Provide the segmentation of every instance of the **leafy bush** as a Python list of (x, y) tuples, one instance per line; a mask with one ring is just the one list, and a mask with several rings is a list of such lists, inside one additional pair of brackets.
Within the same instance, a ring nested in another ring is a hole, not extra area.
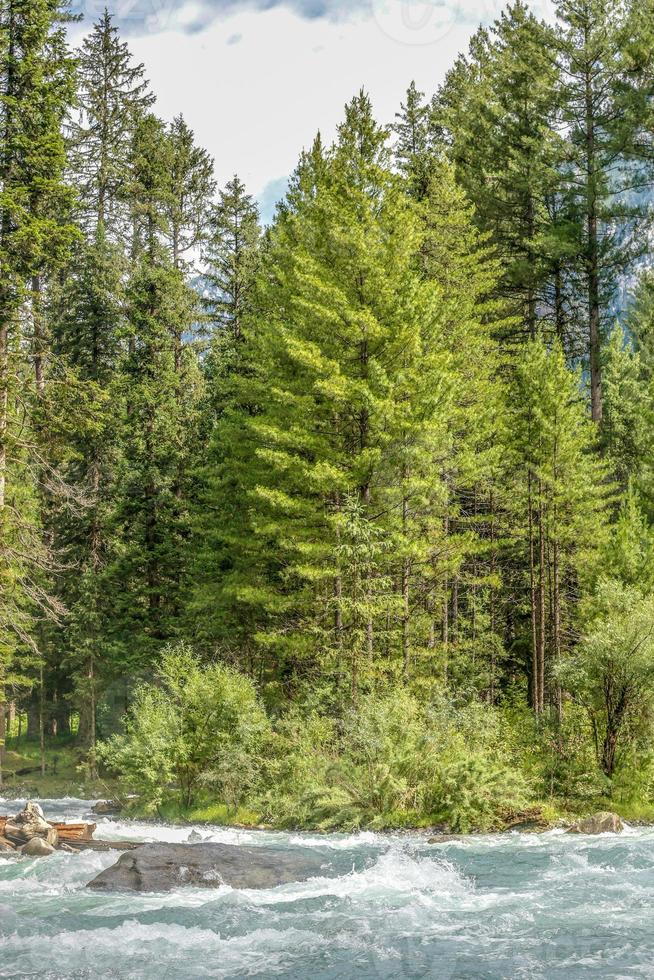
[(328, 771), (335, 757), (335, 725), (333, 720), (316, 711), (304, 712), (296, 708), (277, 721), (268, 743), (268, 750), (265, 761), (265, 788), (260, 802), (266, 821), (282, 826), (304, 827), (315, 825), (313, 799), (316, 792), (325, 785)]
[(457, 759), (448, 764), (444, 764), (437, 773), (426, 802), (431, 811), (456, 831), (487, 830), (497, 825), (499, 817), (506, 813), (526, 806), (528, 799), (526, 782), (522, 774), (480, 753)]
[(268, 729), (268, 723), (251, 679), (220, 663), (203, 666), (187, 646), (181, 645), (165, 651), (154, 684), (143, 684), (136, 690), (123, 735), (115, 735), (99, 748), (99, 758), (139, 795), (146, 809), (155, 810), (166, 798), (177, 797), (183, 806), (191, 807), (202, 787), (210, 788), (223, 801), (236, 808), (246, 794), (252, 792), (260, 772), (260, 750)]
[(648, 742), (651, 736), (654, 707), (654, 595), (643, 596), (636, 587), (624, 585), (620, 580), (606, 579), (599, 581), (595, 595), (588, 604), (586, 629), (573, 655), (561, 663), (558, 673), (561, 680), (588, 713), (592, 724), (598, 765), (608, 779), (612, 780), (639, 739)]
[(203, 666), (186, 646), (167, 650), (154, 684), (143, 684), (136, 692), (124, 734), (114, 736), (100, 748), (101, 760), (139, 794), (145, 808), (204, 806), (206, 813), (222, 813), (221, 807), (246, 807), (276, 826), (350, 830), (366, 827), (375, 829), (440, 821), (457, 830), (486, 829), (499, 824), (503, 815), (525, 807), (530, 793), (501, 713), (483, 704), (455, 705), (436, 691), (426, 704), (404, 689), (385, 696), (371, 694), (328, 715), (314, 706), (311, 710), (295, 708), (270, 726), (251, 680), (222, 664)]
[(425, 706), (405, 690), (386, 697), (369, 695), (344, 713), (336, 725), (313, 713), (303, 719), (298, 713), (277, 730), (275, 781), (266, 794), (265, 808), (270, 820), (287, 825), (347, 830), (420, 824), (429, 816), (458, 830), (483, 829), (499, 823), (503, 813), (521, 809), (529, 797), (527, 780), (513, 771), (499, 714), (482, 704), (460, 709), (442, 700)]

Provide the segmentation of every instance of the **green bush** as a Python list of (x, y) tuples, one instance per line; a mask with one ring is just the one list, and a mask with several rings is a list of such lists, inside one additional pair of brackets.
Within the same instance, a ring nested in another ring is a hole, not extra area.
[(527, 785), (522, 774), (480, 753), (456, 759), (440, 768), (425, 800), (429, 809), (455, 831), (488, 830), (496, 826), (506, 813), (524, 808), (528, 801)]
[(489, 829), (527, 805), (532, 795), (529, 779), (522, 775), (526, 761), (515, 744), (506, 717), (498, 710), (478, 702), (458, 706), (434, 690), (426, 704), (405, 689), (384, 696), (369, 694), (327, 715), (323, 710), (295, 708), (270, 725), (250, 679), (221, 664), (203, 666), (186, 646), (167, 650), (155, 683), (142, 685), (136, 692), (124, 733), (113, 737), (100, 748), (100, 759), (140, 796), (142, 809), (178, 808), (179, 812), (231, 813), (233, 820), (239, 806), (277, 826), (336, 830), (377, 829), (444, 821), (454, 830)]
[(185, 807), (192, 806), (202, 789), (208, 789), (231, 807), (236, 808), (247, 793), (252, 793), (259, 777), (261, 747), (268, 730), (268, 723), (251, 679), (222, 664), (202, 665), (186, 645), (165, 650), (155, 684), (144, 684), (137, 688), (122, 735), (115, 735), (99, 747), (100, 760), (138, 794), (145, 809), (156, 810), (165, 799), (175, 798)]
[(367, 695), (334, 722), (312, 713), (303, 718), (298, 712), (277, 727), (272, 763), (274, 778), (269, 785), (264, 806), (268, 819), (279, 824), (333, 830), (375, 829), (424, 823), (428, 819), (447, 822), (454, 830), (483, 829), (499, 824), (503, 814), (524, 808), (530, 795), (527, 779), (511, 770), (515, 761), (506, 750), (507, 740), (499, 713), (480, 704), (460, 709), (441, 699), (426, 706), (404, 690), (387, 697)]

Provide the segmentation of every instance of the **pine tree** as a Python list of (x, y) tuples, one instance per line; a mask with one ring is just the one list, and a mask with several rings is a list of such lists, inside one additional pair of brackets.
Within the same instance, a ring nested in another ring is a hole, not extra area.
[(194, 144), (194, 135), (182, 117), (178, 115), (169, 127), (167, 134), (170, 147), (170, 163), (169, 186), (165, 201), (168, 235), (174, 268), (183, 268), (188, 254), (198, 250), (206, 240), (208, 223), (206, 215), (209, 207), (209, 200), (215, 188), (213, 176), (213, 162), (206, 151)]
[(65, 469), (66, 480), (84, 499), (84, 506), (71, 513), (64, 509), (57, 517), (53, 531), (58, 548), (66, 555), (66, 567), (58, 577), (59, 594), (69, 610), (66, 628), (55, 640), (70, 677), (59, 676), (59, 695), (63, 685), (70, 686), (73, 705), (79, 710), (78, 738), (92, 750), (95, 742), (97, 707), (104, 685), (113, 672), (106, 656), (105, 632), (110, 616), (111, 596), (107, 589), (106, 568), (110, 551), (110, 519), (115, 498), (115, 469), (119, 452), (115, 394), (126, 329), (124, 314), (124, 289), (125, 259), (119, 245), (108, 240), (102, 223), (98, 224), (92, 240), (79, 245), (61, 291), (54, 341), (55, 353), (86, 389), (92, 420), (76, 427), (69, 435), (70, 456)]
[(635, 352), (639, 355), (641, 380), (647, 383), (654, 377), (654, 274), (647, 269), (643, 269), (638, 279), (633, 294), (632, 301), (627, 312), (625, 327), (629, 338), (633, 344)]
[(197, 315), (197, 294), (187, 285), (183, 268), (177, 267), (167, 245), (171, 241), (170, 176), (174, 148), (160, 119), (146, 115), (137, 123), (132, 146), (128, 185), (138, 258), (132, 266), (126, 289), (126, 343), (111, 394), (120, 411), (119, 451), (116, 466), (116, 497), (112, 517), (112, 548), (107, 570), (113, 602), (110, 632), (116, 647), (114, 669), (147, 670), (160, 646), (174, 634), (181, 609), (181, 591), (188, 544), (188, 479), (190, 460), (196, 449), (197, 406), (200, 396), (201, 375), (191, 347), (180, 346), (180, 339), (190, 331)]
[(429, 107), (424, 101), (424, 93), (419, 92), (413, 80), (407, 91), (405, 103), (401, 104), (401, 111), (396, 114), (396, 121), (392, 128), (396, 138), (394, 153), (400, 171), (405, 175), (412, 193), (420, 200), (426, 195), (434, 162), (434, 153), (431, 143), (431, 136), (429, 124)]
[(165, 255), (146, 251), (130, 277), (126, 297), (129, 347), (121, 364), (114, 397), (121, 407), (120, 453), (116, 475), (116, 502), (112, 519), (113, 546), (107, 573), (113, 604), (110, 632), (116, 647), (114, 667), (133, 674), (150, 666), (157, 650), (174, 635), (181, 608), (181, 587), (188, 535), (188, 499), (183, 476), (188, 472), (188, 457), (195, 449), (195, 406), (199, 397), (200, 375), (188, 351), (183, 351), (181, 369), (178, 373), (171, 333), (179, 323), (191, 327), (195, 311), (195, 296)]
[(445, 492), (442, 508), (443, 533), (432, 572), (433, 642), (439, 636), (448, 671), (456, 670), (458, 661), (469, 683), (472, 677), (494, 698), (497, 675), (496, 662), (503, 641), (499, 637), (501, 617), (497, 585), (500, 573), (497, 552), (502, 520), (502, 483), (498, 477), (501, 458), (503, 405), (501, 386), (498, 382), (501, 362), (494, 336), (504, 330), (502, 305), (494, 298), (501, 270), (486, 237), (475, 228), (474, 212), (456, 181), (453, 167), (443, 162), (434, 169), (423, 205), (425, 234), (420, 255), (425, 277), (440, 293), (449, 369), (455, 379), (452, 409), (448, 422), (448, 452), (440, 463)]
[(144, 65), (134, 64), (126, 42), (122, 41), (107, 9), (85, 39), (79, 53), (77, 110), (70, 120), (71, 173), (79, 192), (82, 221), (90, 231), (101, 225), (109, 236), (126, 235), (127, 202), (123, 193), (133, 131), (137, 120), (155, 102), (144, 76)]
[(206, 276), (211, 287), (211, 296), (208, 301), (209, 315), (217, 331), (231, 336), (233, 342), (239, 342), (243, 333), (243, 320), (247, 313), (258, 261), (258, 252), (260, 233), (258, 208), (236, 174), (220, 192), (218, 201), (211, 213), (209, 236), (204, 256), (207, 267)]
[[(65, 5), (47, 0), (8, 0), (0, 6), (0, 128), (3, 136), (0, 154), (0, 476), (0, 573), (3, 583), (0, 617), (0, 702), (4, 702), (7, 671), (17, 650), (39, 652), (32, 627), (36, 618), (56, 619), (63, 610), (48, 590), (53, 557), (40, 529), (42, 495), (55, 481), (44, 449), (42, 424), (36, 424), (31, 412), (44, 392), (47, 343), (42, 292), (47, 278), (62, 266), (75, 235), (69, 218), (72, 194), (62, 178), (65, 159), (61, 123), (73, 95), (73, 61), (68, 52), (64, 27)], [(4, 705), (0, 709), (4, 725)]]
[(638, 588), (644, 596), (650, 594), (654, 585), (654, 533), (649, 522), (644, 513), (637, 493), (631, 484), (627, 489), (616, 519), (610, 528), (610, 533), (602, 552), (600, 571), (602, 577), (618, 580), (624, 585)]
[[(215, 487), (230, 495), (241, 486), (240, 509), (247, 503), (249, 528), (235, 549), (220, 498), (212, 524), (225, 557), (212, 591), (218, 614), (226, 624), (232, 616), (249, 622), (268, 676), (299, 683), (307, 676), (329, 680), (353, 694), (379, 678), (438, 672), (434, 639), (435, 586), (442, 572), (431, 569), (442, 555), (446, 493), (442, 470), (451, 453), (456, 417), (456, 371), (452, 370), (451, 333), (458, 334), (462, 364), (465, 333), (483, 336), (474, 363), (488, 339), (475, 307), (486, 287), (462, 201), (451, 201), (451, 177), (432, 189), (429, 217), (406, 196), (403, 181), (391, 173), (387, 134), (374, 123), (368, 98), (363, 93), (349, 105), (335, 145), (325, 152), (318, 142), (302, 158), (267, 244), (263, 269), (243, 340), (249, 371), (242, 385), (255, 412), (226, 414), (216, 430), (215, 442), (228, 450), (216, 472)], [(450, 254), (450, 273), (426, 275), (422, 250), (430, 237), (433, 265), (439, 247)]]
[(562, 123), (565, 128), (567, 196), (581, 260), (576, 263), (577, 293), (577, 318), (585, 324), (587, 357), (590, 379), (590, 400), (593, 420), (602, 421), (602, 349), (607, 319), (618, 288), (618, 277), (627, 270), (642, 246), (645, 203), (628, 192), (641, 185), (636, 137), (640, 128), (639, 101), (626, 83), (631, 62), (624, 57), (625, 31), (624, 8), (613, 0), (558, 0), (557, 10), (561, 31), (561, 64), (564, 80), (562, 95)]
[(626, 338), (621, 325), (615, 324), (604, 349), (603, 366), (603, 415), (600, 435), (602, 448), (610, 462), (613, 473), (622, 491), (626, 491), (632, 479), (638, 480), (643, 474), (647, 441), (647, 430), (651, 412), (649, 383), (644, 380), (640, 353), (634, 350), (630, 339)]
[[(167, 129), (165, 141), (167, 164), (170, 168), (167, 185), (163, 190), (162, 202), (165, 222), (164, 231), (164, 240), (168, 245), (174, 270), (187, 275), (194, 270), (194, 262), (200, 249), (206, 240), (209, 228), (208, 212), (210, 199), (215, 187), (213, 176), (213, 162), (205, 150), (195, 145), (193, 133), (179, 115)], [(186, 319), (181, 319), (179, 324), (172, 324), (175, 372), (180, 376), (183, 372), (184, 349), (184, 331), (193, 325)]]
[(561, 180), (557, 170), (559, 140), (554, 130), (558, 103), (558, 69), (555, 59), (556, 48), (554, 31), (530, 12), (522, 0), (516, 0), (488, 30), (480, 29), (471, 41), (468, 55), (460, 57), (433, 102), (431, 127), (434, 140), (449, 154), (460, 182), (475, 207), (476, 220), (483, 231), (488, 233), (505, 268), (499, 286), (510, 313), (518, 318), (511, 331), (524, 329), (533, 338), (540, 320), (553, 320), (559, 333), (563, 332), (561, 305), (552, 301), (554, 275), (566, 249), (553, 220), (552, 207)]
[(540, 338), (528, 344), (515, 368), (515, 379), (509, 392), (510, 477), (513, 489), (515, 544), (522, 551), (526, 573), (532, 658), (531, 671), (532, 705), (537, 714), (544, 710), (548, 691), (551, 703), (561, 710), (560, 693), (549, 677), (552, 666), (558, 663), (569, 646), (575, 621), (575, 597), (580, 579), (590, 571), (606, 525), (607, 490), (605, 465), (594, 454), (595, 435), (583, 404), (579, 375), (568, 370), (563, 352), (557, 343), (550, 352)]

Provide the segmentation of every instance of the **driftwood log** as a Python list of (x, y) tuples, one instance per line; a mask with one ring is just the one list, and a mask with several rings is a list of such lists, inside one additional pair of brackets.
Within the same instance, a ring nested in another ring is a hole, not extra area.
[(22, 812), (15, 817), (0, 816), (0, 852), (27, 849), (32, 840), (37, 839), (42, 840), (48, 849), (42, 849), (25, 852), (43, 854), (50, 853), (56, 849), (71, 850), (132, 850), (140, 845), (134, 841), (113, 841), (97, 840), (92, 837), (97, 825), (90, 822), (81, 822), (73, 823), (45, 821), (40, 805), (29, 801)]

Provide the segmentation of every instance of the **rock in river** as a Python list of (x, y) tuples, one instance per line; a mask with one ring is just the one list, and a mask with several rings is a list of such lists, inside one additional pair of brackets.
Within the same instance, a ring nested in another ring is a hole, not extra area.
[(307, 850), (294, 853), (276, 851), (271, 848), (256, 848), (207, 842), (187, 844), (167, 843), (146, 844), (123, 854), (114, 865), (106, 869), (90, 882), (87, 887), (107, 891), (170, 891), (184, 886), (216, 888), (224, 884), (237, 888), (266, 888), (328, 874), (324, 867), (323, 859)]
[(615, 833), (620, 833), (623, 829), (623, 824), (621, 819), (617, 814), (606, 811), (602, 811), (579, 821), (569, 828), (568, 833), (588, 834)]
[(20, 847), (20, 852), (26, 856), (37, 856), (39, 857), (48, 856), (54, 853), (56, 849), (41, 837), (33, 837)]
[(29, 801), (18, 815), (8, 818), (4, 827), (4, 836), (11, 842), (20, 846), (34, 838), (40, 838), (47, 842), (52, 847), (56, 846), (58, 839), (58, 831), (45, 820), (43, 812), (39, 804)]
[(113, 800), (99, 800), (91, 807), (91, 811), (95, 814), (100, 815), (112, 815), (120, 813), (122, 810), (122, 805), (119, 801)]

